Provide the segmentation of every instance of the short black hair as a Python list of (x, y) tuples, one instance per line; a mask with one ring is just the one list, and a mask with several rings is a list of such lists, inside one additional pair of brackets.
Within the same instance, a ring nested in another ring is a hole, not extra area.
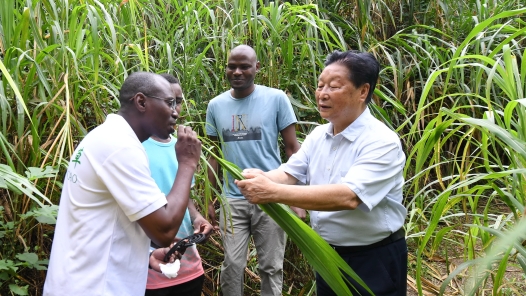
[(171, 74), (165, 73), (161, 73), (163, 74), (158, 74), (167, 80), (170, 84), (180, 84), (180, 81), (175, 77)]
[(157, 91), (155, 78), (158, 74), (147, 72), (134, 72), (129, 75), (125, 80), (120, 89), (119, 94), (119, 99), (121, 106), (127, 105), (129, 103), (131, 98), (140, 92), (146, 95), (149, 94), (153, 94)]
[(357, 88), (368, 82), (370, 86), (369, 92), (366, 99), (366, 103), (368, 103), (372, 100), (372, 96), (379, 76), (380, 64), (373, 55), (367, 52), (363, 52), (352, 50), (343, 52), (336, 50), (327, 56), (325, 63), (325, 66), (336, 63), (346, 67), (349, 71), (349, 79)]

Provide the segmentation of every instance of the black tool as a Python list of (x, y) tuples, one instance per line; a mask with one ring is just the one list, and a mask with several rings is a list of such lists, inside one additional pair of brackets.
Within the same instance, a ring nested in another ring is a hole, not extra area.
[(186, 248), (195, 244), (204, 242), (206, 239), (206, 235), (205, 235), (201, 233), (197, 233), (182, 239), (175, 244), (166, 254), (164, 258), (164, 262), (168, 262), (169, 261), (169, 257), (177, 251), (179, 254), (183, 255), (186, 250)]

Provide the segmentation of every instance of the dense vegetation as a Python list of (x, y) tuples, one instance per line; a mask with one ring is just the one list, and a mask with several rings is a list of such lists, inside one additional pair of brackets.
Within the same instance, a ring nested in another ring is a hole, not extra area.
[[(409, 213), (405, 227), (410, 251), (408, 290), (421, 294), (461, 294), (522, 295), (526, 288), (526, 262), (524, 209), (526, 191), (526, 5), (520, 0), (321, 0), (317, 1), (219, 0), (184, 1), (178, 0), (69, 0), (2, 0), (0, 11), (0, 265), (0, 295), (40, 295), (47, 265), (61, 186), (67, 164), (75, 146), (87, 132), (102, 122), (106, 115), (118, 109), (118, 88), (128, 74), (134, 71), (170, 72), (180, 78), (186, 99), (182, 121), (198, 130), (206, 147), (203, 124), (207, 101), (229, 87), (223, 76), (228, 50), (240, 43), (254, 46), (262, 66), (256, 82), (285, 90), (290, 97), (300, 122), (297, 132), (301, 140), (315, 125), (323, 122), (316, 111), (313, 93), (324, 58), (332, 50), (358, 49), (371, 52), (381, 61), (383, 68), (372, 107), (375, 115), (399, 133), (407, 154), (405, 200)], [(314, 283), (311, 268), (296, 246), (288, 243), (284, 291), (291, 295), (312, 295)], [(222, 258), (221, 237), (214, 236), (201, 248), (207, 279), (204, 295), (217, 295), (219, 268)], [(207, 186), (206, 161), (204, 156), (193, 194), (201, 208), (218, 195)], [(247, 269), (247, 295), (257, 294), (258, 284), (256, 255), (252, 248)]]

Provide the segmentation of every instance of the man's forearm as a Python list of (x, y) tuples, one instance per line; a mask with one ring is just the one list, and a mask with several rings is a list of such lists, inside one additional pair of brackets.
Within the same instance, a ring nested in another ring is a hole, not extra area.
[(295, 153), (299, 150), (300, 146), (299, 142), (297, 140), (295, 126), (295, 124), (291, 124), (280, 132), (283, 139), (284, 145), (284, 151), (287, 158), (288, 159)]
[(190, 197), (188, 203), (188, 209), (192, 223), (198, 216), (202, 216), (201, 215), (197, 210), (193, 201)]
[(179, 229), (188, 205), (188, 199), (190, 192), (190, 188), (195, 169), (190, 166), (182, 165), (179, 169), (171, 190), (166, 196), (167, 202), (166, 206), (160, 208), (148, 215), (138, 220), (138, 222), (148, 236), (156, 245), (164, 247), (170, 245)]
[(167, 199), (168, 203), (166, 207), (167, 212), (171, 214), (173, 213), (177, 213), (172, 219), (172, 225), (180, 225), (185, 213), (185, 211), (189, 204), (189, 199), (192, 181), (195, 171), (188, 167), (179, 167), (176, 177), (171, 190), (167, 195)]
[(279, 184), (275, 189), (275, 194), (270, 194), (271, 202), (281, 203), (308, 210), (328, 211), (347, 210), (354, 210), (362, 203), (358, 196), (350, 189), (346, 185), (342, 184), (313, 185), (307, 186), (289, 185)]
[(218, 184), (217, 180), (219, 177), (219, 167), (218, 163), (216, 159), (212, 157), (211, 157), (207, 160), (209, 167), (208, 165), (207, 172), (208, 180), (212, 189), (217, 189), (217, 184)]
[(269, 171), (264, 173), (264, 177), (265, 176), (271, 180), (276, 183), (283, 184), (293, 185), (297, 183), (297, 179), (292, 176), (289, 174), (279, 169), (274, 169), (276, 170)]

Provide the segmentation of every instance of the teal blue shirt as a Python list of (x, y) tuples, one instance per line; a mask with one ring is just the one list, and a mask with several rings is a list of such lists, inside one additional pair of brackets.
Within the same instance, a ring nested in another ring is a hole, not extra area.
[[(166, 195), (170, 192), (178, 170), (178, 163), (175, 151), (175, 146), (177, 139), (172, 137), (171, 142), (167, 143), (158, 142), (150, 138), (142, 143), (147, 153), (152, 177), (156, 182), (162, 192)], [(187, 209), (178, 233), (177, 233), (176, 237), (183, 238), (193, 234), (193, 228), (188, 209)], [(195, 182), (192, 179), (192, 184)]]

